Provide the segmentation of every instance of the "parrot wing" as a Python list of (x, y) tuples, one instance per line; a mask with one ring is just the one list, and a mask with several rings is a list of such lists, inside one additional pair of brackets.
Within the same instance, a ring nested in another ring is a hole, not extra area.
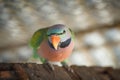
[(37, 53), (37, 50), (43, 40), (47, 37), (46, 33), (48, 29), (49, 28), (42, 28), (44, 29), (40, 29), (35, 32), (32, 37), (30, 41), (30, 45), (33, 49), (34, 55), (33, 56), (34, 58), (38, 58), (39, 57)]
[(44, 39), (45, 39), (47, 35), (46, 34), (46, 30), (47, 32), (48, 28), (42, 28), (44, 29), (40, 29), (34, 33), (30, 41), (30, 45), (35, 49), (37, 49), (40, 45), (43, 40)]

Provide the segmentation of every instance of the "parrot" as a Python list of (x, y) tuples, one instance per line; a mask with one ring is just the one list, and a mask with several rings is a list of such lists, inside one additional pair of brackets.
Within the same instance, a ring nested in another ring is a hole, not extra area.
[(30, 45), (33, 49), (34, 55), (33, 54), (34, 58), (35, 58), (39, 57), (42, 63), (48, 63), (48, 66), (52, 68), (52, 70), (54, 70), (54, 66), (53, 68), (52, 63), (57, 63), (57, 62), (62, 64), (64, 67), (64, 65), (66, 66), (67, 65), (66, 60), (70, 55), (72, 52), (74, 48), (74, 35), (71, 29), (67, 27), (63, 24), (57, 24), (53, 25), (49, 27), (43, 28), (36, 31), (32, 36), (30, 41)]

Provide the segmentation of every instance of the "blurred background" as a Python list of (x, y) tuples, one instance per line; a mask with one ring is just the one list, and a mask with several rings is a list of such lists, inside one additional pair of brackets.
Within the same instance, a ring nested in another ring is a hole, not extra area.
[(32, 50), (29, 46), (29, 41), (33, 33), (37, 30), (41, 28), (50, 26), (56, 24), (65, 24), (66, 26), (71, 28), (75, 33), (75, 48), (72, 55), (69, 58), (69, 64), (83, 65), (88, 66), (110, 66), (116, 68), (120, 68), (120, 0), (0, 0), (0, 62), (39, 62), (39, 60), (35, 60), (31, 59), (32, 53), (33, 55)]

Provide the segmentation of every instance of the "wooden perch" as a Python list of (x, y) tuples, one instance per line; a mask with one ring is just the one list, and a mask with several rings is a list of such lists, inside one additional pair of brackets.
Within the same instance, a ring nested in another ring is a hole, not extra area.
[(114, 69), (110, 67), (93, 67), (77, 66), (71, 66), (71, 67), (74, 71), (73, 73), (68, 71), (64, 68), (62, 67), (54, 66), (55, 68), (55, 70), (53, 71), (46, 68), (45, 69), (46, 64), (42, 64), (28, 63), (1, 63), (0, 66), (0, 80), (120, 80), (120, 69)]

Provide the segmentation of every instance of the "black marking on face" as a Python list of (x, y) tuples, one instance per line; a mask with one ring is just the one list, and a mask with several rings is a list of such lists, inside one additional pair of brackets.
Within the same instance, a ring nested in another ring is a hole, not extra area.
[(70, 44), (71, 40), (71, 38), (67, 39), (66, 41), (62, 42), (61, 41), (60, 48), (64, 48), (68, 46)]
[(48, 43), (51, 48), (55, 49), (51, 42), (48, 40)]
[[(71, 38), (70, 38), (65, 41), (60, 43), (60, 45), (58, 45), (58, 47), (63, 48), (67, 47), (70, 43), (71, 42)], [(55, 49), (50, 41), (48, 39), (48, 43), (51, 48)]]

